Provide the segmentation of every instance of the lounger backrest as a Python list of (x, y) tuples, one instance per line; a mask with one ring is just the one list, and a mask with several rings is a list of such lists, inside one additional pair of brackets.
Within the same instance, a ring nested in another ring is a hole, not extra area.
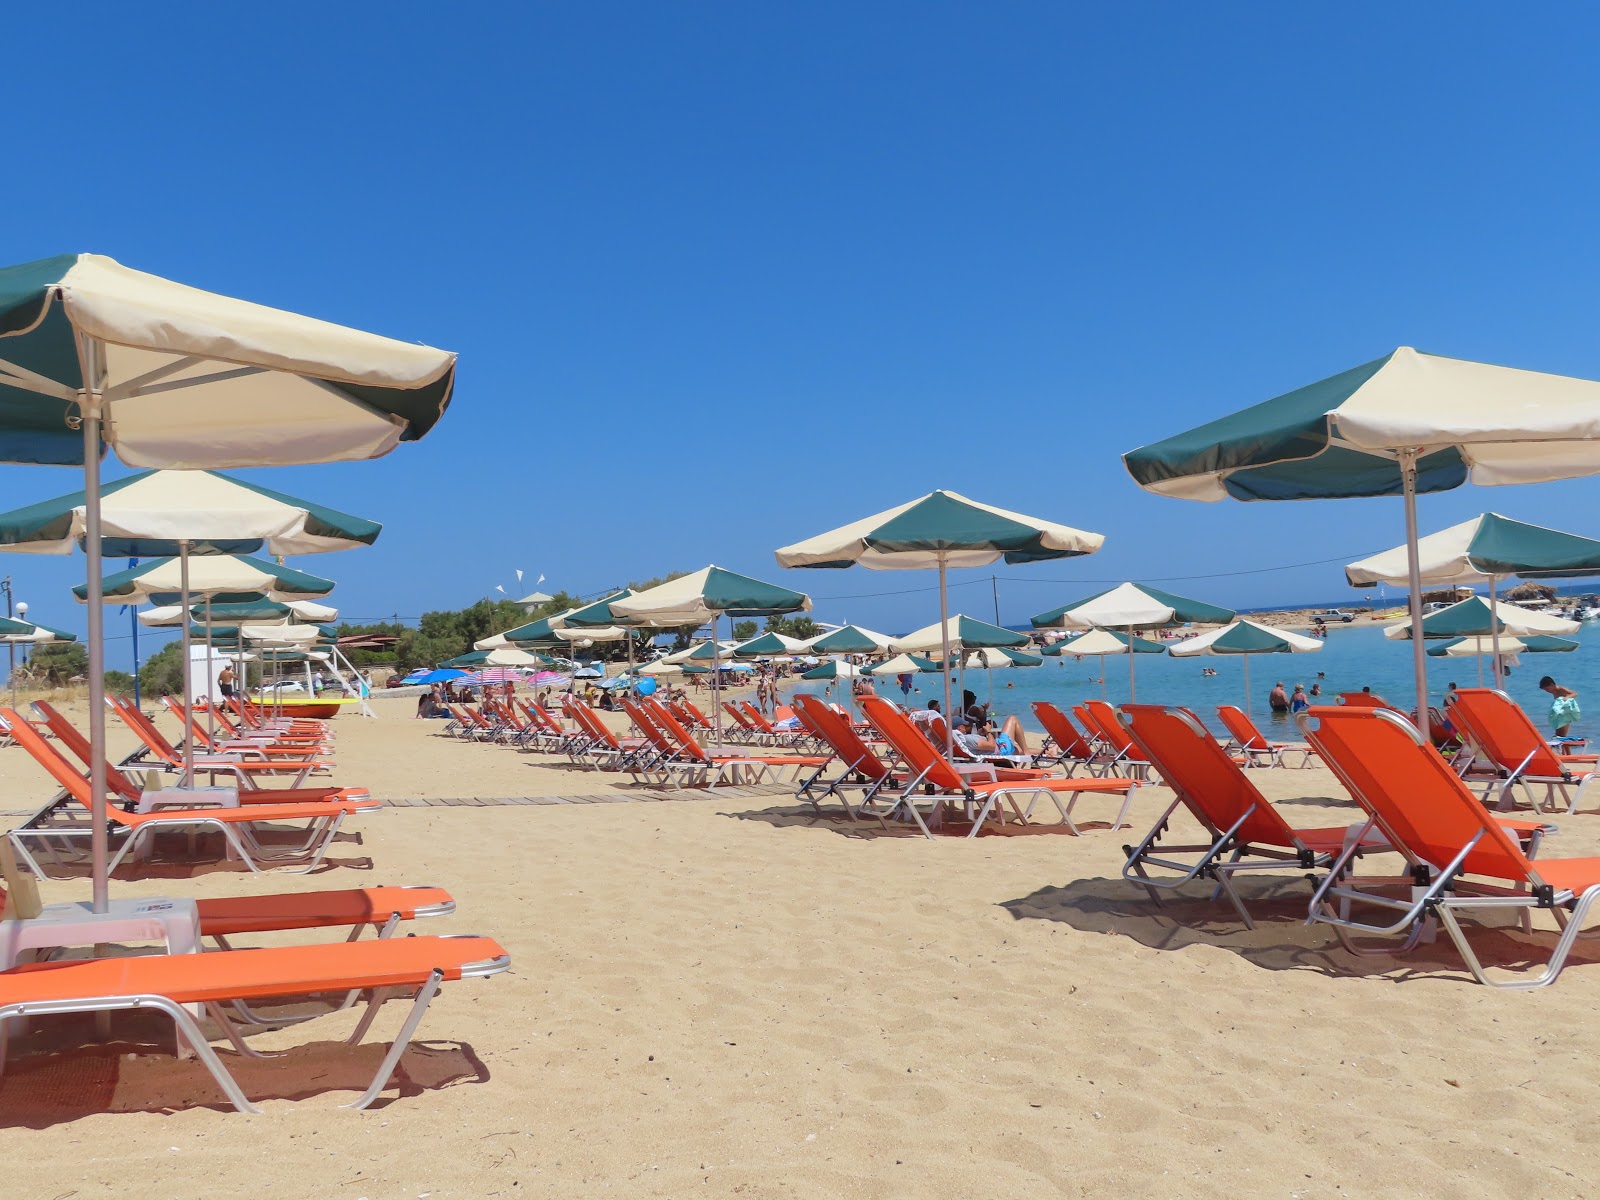
[(697, 706), (685, 698), (680, 703), (682, 707), (699, 727), (709, 729), (713, 727), (711, 722)]
[(1193, 713), (1184, 708), (1130, 703), (1121, 707), (1119, 719), (1127, 732), (1195, 816), (1217, 833), (1228, 829), (1244, 818), (1237, 835), (1240, 841), (1280, 847), (1299, 846), (1292, 829), (1261, 794), (1251, 780)]
[(1247, 750), (1269, 750), (1269, 744), (1245, 712), (1233, 705), (1218, 705), (1217, 710), (1221, 722), (1241, 748)]
[(1460, 688), (1450, 709), (1463, 717), (1473, 739), (1503, 770), (1514, 770), (1526, 763), (1525, 773), (1544, 778), (1562, 778), (1567, 774), (1566, 769), (1523, 709), (1501, 690), (1484, 688)]
[(1360, 692), (1344, 692), (1337, 695), (1338, 704), (1354, 707), (1394, 708), (1389, 703), (1380, 697), (1370, 693)]
[[(24, 718), (9, 708), (0, 708), (0, 715), (10, 727), (12, 736), (57, 782), (67, 793), (87, 807), (92, 804), (92, 794), (89, 780), (73, 768), (54, 746), (50, 745)], [(107, 812), (115, 821), (121, 812), (112, 806)]]
[(887, 768), (877, 756), (861, 739), (847, 719), (811, 695), (803, 694), (795, 697), (798, 718), (823, 740), (840, 760), (852, 769), (875, 780), (880, 779), (889, 773)]
[(208, 749), (215, 749), (212, 741), (194, 717), (192, 710), (177, 703), (172, 697), (164, 695), (161, 701), (171, 713), (178, 718), (186, 736), (194, 738), (198, 745)]
[(763, 733), (772, 734), (777, 732), (765, 716), (748, 701), (740, 701), (740, 707), (757, 729)]
[(688, 731), (675, 715), (663, 705), (648, 699), (645, 705), (658, 724), (686, 755), (693, 759), (704, 760), (709, 758), (705, 750)]
[(1034, 701), (1031, 707), (1047, 733), (1063, 752), (1076, 758), (1089, 759), (1093, 752), (1081, 732), (1064, 712), (1054, 705), (1044, 701)]
[(1520, 848), (1437, 751), (1422, 740), (1415, 726), (1401, 715), (1380, 707), (1314, 707), (1302, 715), (1302, 727), (1311, 743), (1367, 811), (1376, 817), (1393, 843), (1404, 846), (1414, 857), (1438, 867), (1448, 864), (1473, 837), (1481, 838), (1466, 867), (1472, 872), (1510, 880), (1528, 879), (1531, 868)]
[(181, 756), (174, 745), (170, 743), (150, 719), (127, 699), (108, 696), (106, 701), (110, 706), (151, 752), (169, 765), (181, 764)]
[(1117, 716), (1117, 711), (1105, 701), (1089, 700), (1084, 706), (1115, 750), (1131, 761), (1143, 761), (1145, 756)]
[[(33, 701), (32, 706), (59, 741), (83, 762), (86, 768), (92, 765), (91, 749), (88, 739), (47, 701)], [(106, 766), (108, 785), (126, 800), (137, 801), (143, 793), (122, 772), (108, 762)]]
[(658, 750), (671, 754), (677, 752), (678, 748), (656, 723), (653, 718), (640, 704), (627, 700), (624, 704), (625, 710), (642, 735)]
[(958, 772), (941, 756), (904, 713), (885, 700), (874, 695), (861, 696), (861, 706), (868, 721), (906, 762), (914, 775), (921, 774), (925, 782), (947, 791), (966, 791), (965, 784)]
[(620, 743), (612, 732), (589, 706), (581, 702), (575, 701), (567, 708), (583, 730), (612, 749), (621, 749)]
[(732, 717), (740, 727), (748, 731), (754, 731), (755, 728), (743, 712), (730, 702), (724, 700), (722, 707), (726, 713)]

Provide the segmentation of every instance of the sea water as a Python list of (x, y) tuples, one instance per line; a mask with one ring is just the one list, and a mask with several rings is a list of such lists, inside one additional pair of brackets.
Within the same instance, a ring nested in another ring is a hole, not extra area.
[[(1246, 708), (1268, 737), (1299, 740), (1288, 715), (1270, 713), (1267, 696), (1279, 680), (1290, 693), (1296, 683), (1321, 685), (1323, 694), (1311, 703), (1336, 703), (1337, 693), (1367, 688), (1401, 708), (1411, 709), (1414, 698), (1411, 642), (1385, 639), (1379, 626), (1331, 630), (1321, 651), (1291, 655), (1251, 655), (1249, 665), (1251, 693), (1247, 707), (1242, 656), (1180, 658), (1151, 654), (1136, 655), (1134, 684), (1139, 702), (1173, 704), (1189, 708), (1217, 731), (1216, 707), (1227, 703)], [(1100, 658), (1046, 658), (1043, 667), (967, 671), (964, 684), (1001, 719), (1015, 714), (1026, 729), (1040, 728), (1029, 705), (1039, 699), (1067, 709), (1086, 700), (1103, 698), (1116, 705), (1129, 701), (1129, 657), (1106, 657), (1103, 684)], [(1576, 736), (1600, 737), (1600, 651), (1600, 630), (1585, 624), (1575, 652), (1522, 654), (1502, 686), (1548, 736), (1551, 698), (1536, 687), (1544, 674), (1577, 691), (1583, 714), (1570, 732)], [(1478, 686), (1478, 657), (1428, 659), (1430, 703), (1440, 707), (1447, 685)], [(938, 674), (913, 675), (914, 692), (904, 700), (909, 707), (924, 707), (929, 699), (942, 699), (942, 680)], [(903, 698), (895, 677), (874, 680), (876, 691), (898, 702)], [(794, 691), (823, 695), (822, 682), (800, 682)], [(836, 682), (828, 699), (849, 696), (849, 679)], [(952, 696), (959, 705), (960, 674), (952, 678)], [(1484, 686), (1491, 686), (1488, 657), (1484, 657)]]

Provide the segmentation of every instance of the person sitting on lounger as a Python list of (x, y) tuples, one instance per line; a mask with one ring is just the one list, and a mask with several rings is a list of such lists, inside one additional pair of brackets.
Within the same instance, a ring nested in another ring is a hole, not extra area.
[(968, 723), (957, 724), (954, 732), (956, 745), (971, 756), (1030, 756), (1026, 736), (1015, 716), (1006, 718), (1004, 725), (997, 729), (991, 724), (981, 727)]

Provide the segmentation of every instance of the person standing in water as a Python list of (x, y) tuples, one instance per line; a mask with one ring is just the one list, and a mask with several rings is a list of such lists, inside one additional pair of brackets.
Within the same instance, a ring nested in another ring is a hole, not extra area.
[(1288, 712), (1290, 708), (1290, 702), (1288, 694), (1284, 691), (1284, 685), (1282, 681), (1278, 681), (1274, 686), (1269, 695), (1269, 707), (1273, 712), (1284, 713)]
[(1581, 715), (1576, 691), (1557, 684), (1552, 677), (1547, 675), (1541, 678), (1538, 687), (1554, 698), (1550, 712), (1550, 720), (1555, 733), (1559, 737), (1566, 737), (1570, 727)]

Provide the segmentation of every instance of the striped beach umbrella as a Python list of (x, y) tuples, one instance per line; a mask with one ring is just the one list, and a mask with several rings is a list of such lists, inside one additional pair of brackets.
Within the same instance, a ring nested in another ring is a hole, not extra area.
[(866, 674), (883, 677), (907, 674), (942, 672), (941, 664), (921, 656), (905, 653), (900, 653), (882, 662), (865, 669)]
[(489, 650), (474, 650), (437, 664), (441, 667), (459, 669), (472, 669), (488, 667), (533, 667), (553, 665), (553, 660), (515, 647), (502, 647)]
[[(209, 597), (213, 602), (246, 603), (261, 595), (282, 601), (323, 596), (334, 590), (334, 581), (261, 559), (242, 556), (218, 555), (182, 560), (175, 558), (155, 559), (104, 577), (98, 589), (105, 603), (124, 603), (146, 601), (159, 605), (180, 604), (186, 595)], [(90, 600), (90, 585), (77, 585), (71, 590), (81, 603)]]
[[(1514, 575), (1529, 578), (1573, 577), (1600, 574), (1600, 541), (1488, 513), (1417, 540), (1416, 553), (1420, 582), (1431, 585), (1488, 583), (1490, 604), (1496, 603), (1498, 582)], [(1382, 583), (1409, 584), (1408, 549), (1403, 545), (1348, 565), (1345, 573), (1352, 586), (1363, 587)], [(1495, 681), (1500, 679), (1500, 655), (1492, 657)]]
[(743, 660), (778, 657), (787, 657), (809, 651), (809, 642), (770, 631), (735, 646), (731, 652), (734, 658)]
[(1494, 638), (1458, 638), (1440, 642), (1427, 647), (1426, 655), (1436, 658), (1476, 658), (1479, 687), (1484, 683), (1483, 659), (1488, 656), (1495, 665), (1497, 678), (1501, 658), (1514, 659), (1522, 653), (1569, 653), (1577, 650), (1580, 643), (1574, 640), (1546, 635), (1529, 635), (1526, 639), (1509, 636)]
[[(1046, 627), (1121, 630), (1131, 637), (1135, 629), (1152, 629), (1192, 623), (1225, 623), (1234, 620), (1234, 611), (1139, 584), (1125, 583), (1104, 592), (1034, 615), (1030, 620), (1036, 629)], [(1135, 654), (1129, 654), (1130, 699), (1136, 699)]]
[[(1001, 561), (1016, 564), (1092, 554), (1103, 545), (1104, 536), (1041, 520), (972, 500), (955, 492), (938, 490), (917, 499), (776, 551), (778, 564), (793, 568), (843, 568), (858, 564), (873, 569), (935, 569), (938, 573), (941, 626), (949, 616), (947, 573), (950, 567), (986, 566)], [(950, 678), (946, 669), (943, 688), (946, 710), (950, 702)], [(952, 648), (946, 643), (939, 648), (942, 659), (948, 664)], [(947, 738), (947, 755), (952, 742)]]
[(962, 614), (955, 614), (945, 620), (893, 639), (890, 649), (897, 652), (927, 653), (940, 650), (948, 657), (959, 657), (963, 651), (990, 648), (1020, 648), (1029, 645), (1029, 636)]
[(0, 461), (83, 466), (89, 614), (89, 727), (92, 806), (93, 911), (107, 911), (103, 613), (98, 592), (102, 570), (100, 461), (107, 447), (134, 467), (198, 469), (351, 461), (385, 455), (401, 441), (422, 438), (441, 417), (449, 401), (455, 377), (455, 355), (431, 347), (379, 336), (186, 286), (129, 268), (101, 255), (69, 254), (0, 269)]
[(1251, 655), (1319, 652), (1325, 647), (1325, 640), (1263, 625), (1246, 619), (1238, 619), (1224, 627), (1186, 639), (1170, 647), (1170, 654), (1181, 658), (1216, 655), (1227, 656), (1238, 655), (1243, 657), (1245, 699), (1245, 710), (1248, 716), (1251, 709), (1251, 693), (1249, 671)]
[(821, 654), (878, 654), (889, 653), (892, 639), (886, 635), (854, 625), (847, 625), (819, 636), (801, 644), (802, 652)]
[(1107, 693), (1105, 658), (1125, 654), (1166, 654), (1167, 648), (1164, 644), (1113, 630), (1096, 628), (1055, 643), (1043, 649), (1041, 653), (1048, 656), (1070, 656), (1080, 659), (1096, 655), (1100, 660), (1100, 680), (1103, 699)]
[[(1428, 614), (1421, 620), (1422, 639), (1442, 639), (1462, 637), (1491, 637), (1496, 634), (1517, 636), (1534, 635), (1568, 636), (1580, 631), (1580, 622), (1550, 615), (1503, 602), (1491, 602), (1482, 597), (1474, 596)], [(1408, 618), (1385, 627), (1383, 636), (1392, 640), (1412, 638), (1413, 621)]]
[(834, 659), (803, 672), (799, 677), (804, 680), (831, 680), (841, 678), (854, 678), (868, 673), (866, 671), (845, 660)]
[[(1423, 619), (1415, 494), (1453, 489), (1469, 481), (1486, 486), (1577, 478), (1600, 471), (1600, 383), (1432, 355), (1403, 347), (1378, 359), (1125, 454), (1124, 464), (1139, 486), (1160, 494), (1193, 499), (1279, 500), (1401, 495), (1404, 503), (1411, 618)], [(1418, 717), (1426, 734), (1428, 699), (1425, 657), (1420, 641), (1413, 650)]]

